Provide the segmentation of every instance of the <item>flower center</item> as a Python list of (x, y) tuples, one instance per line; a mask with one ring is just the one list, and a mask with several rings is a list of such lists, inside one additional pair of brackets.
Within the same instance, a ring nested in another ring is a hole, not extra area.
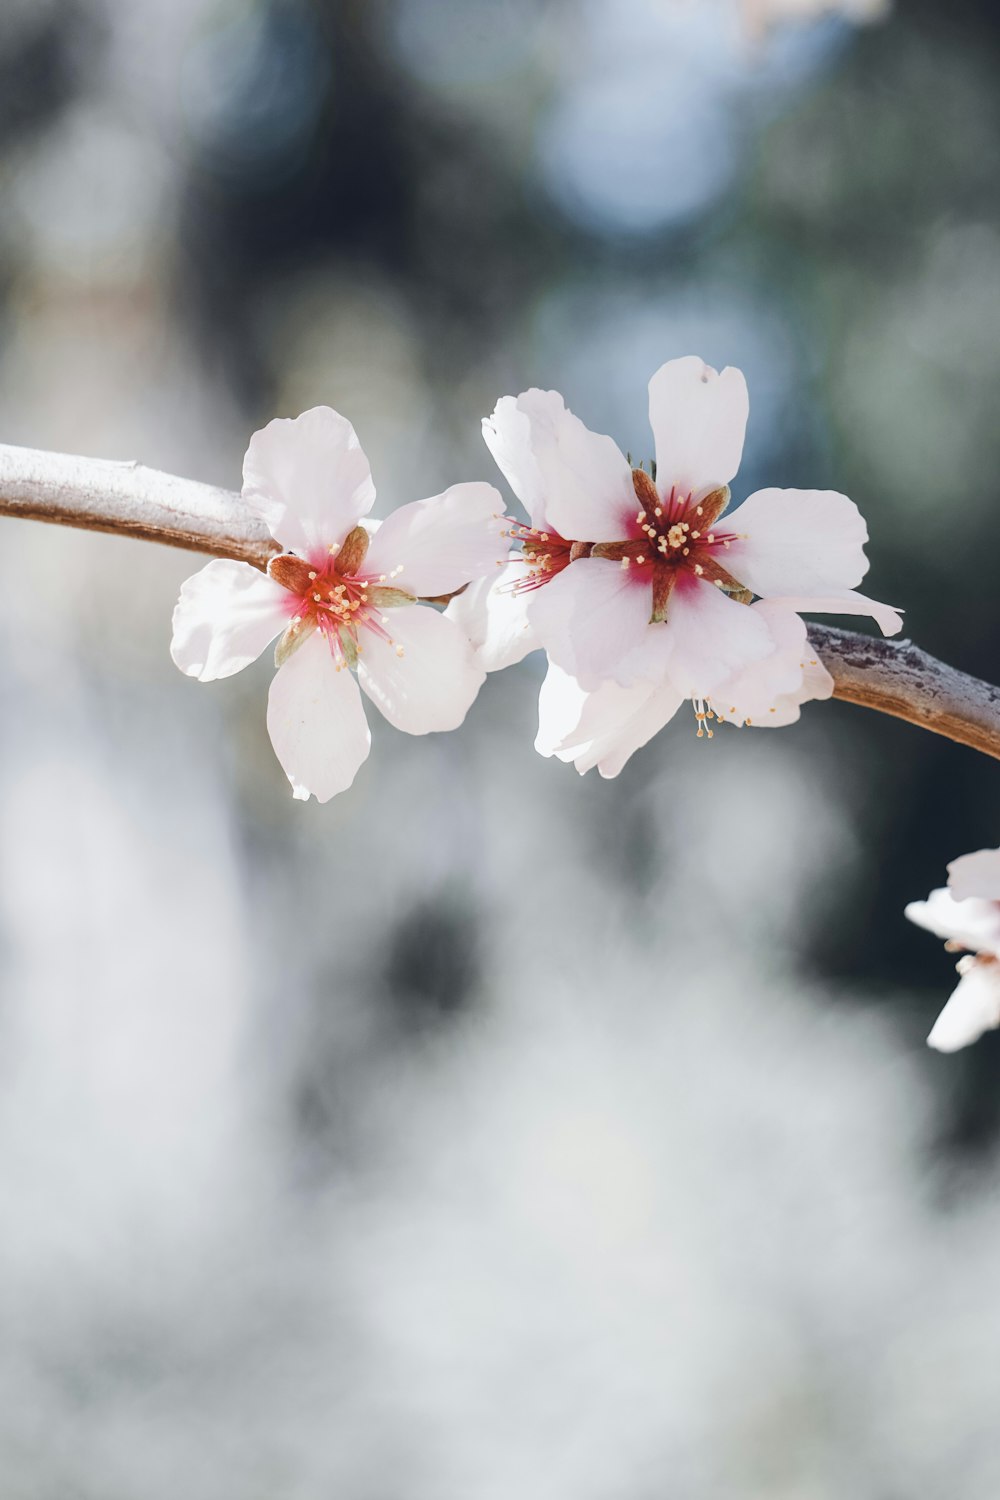
[(720, 561), (735, 535), (714, 528), (730, 499), (728, 487), (718, 488), (697, 499), (672, 487), (668, 495), (661, 498), (651, 477), (641, 468), (632, 469), (632, 479), (639, 507), (634, 523), (638, 535), (627, 541), (594, 545), (589, 555), (620, 560), (622, 567), (648, 570), (653, 596), (651, 623), (666, 620), (670, 594), (684, 572), (718, 587), (738, 602), (750, 604), (753, 595)]
[[(361, 650), (358, 631), (365, 628), (392, 645), (392, 638), (385, 624), (384, 609), (415, 601), (411, 595), (391, 586), (391, 576), (366, 574), (362, 571), (370, 537), (363, 527), (355, 527), (339, 547), (332, 547), (325, 558), (307, 560), (286, 552), (270, 559), (267, 574), (294, 596), (296, 601), (282, 647), (286, 654), (317, 628), (324, 633), (340, 665), (354, 665)], [(396, 646), (397, 653), (402, 655), (402, 647)]]
[(538, 588), (565, 568), (573, 559), (573, 553), (581, 544), (566, 540), (555, 531), (538, 529), (511, 520), (508, 535), (512, 540), (520, 545), (523, 557), (528, 566), (528, 574), (513, 586), (514, 593)]
[(519, 544), (528, 567), (528, 575), (512, 586), (516, 593), (540, 587), (577, 559), (591, 557), (620, 561), (622, 568), (643, 569), (652, 589), (651, 623), (665, 621), (671, 593), (683, 571), (718, 587), (737, 602), (749, 604), (754, 595), (723, 566), (721, 559), (735, 535), (714, 528), (730, 499), (729, 487), (718, 488), (695, 500), (691, 493), (680, 493), (674, 486), (662, 500), (652, 478), (643, 468), (632, 468), (632, 480), (639, 508), (634, 520), (635, 535), (627, 539), (594, 543), (567, 539), (555, 531), (538, 529), (512, 521), (509, 536)]

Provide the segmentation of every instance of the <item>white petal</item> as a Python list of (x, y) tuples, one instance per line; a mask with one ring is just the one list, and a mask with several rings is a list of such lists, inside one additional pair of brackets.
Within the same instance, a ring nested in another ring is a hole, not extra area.
[(476, 482), (454, 485), (440, 495), (404, 505), (388, 515), (374, 534), (363, 568), (366, 575), (393, 574), (394, 585), (416, 596), (434, 597), (448, 593), (488, 574), (494, 578), (509, 554), (509, 540), (503, 533), (508, 529), (503, 516), (503, 501), (498, 491), (490, 484)]
[(483, 578), (476, 581), (449, 603), (445, 613), (469, 639), (479, 663), (486, 672), (493, 672), (515, 664), (540, 645), (529, 624), (527, 610), (531, 592), (514, 587), (529, 577), (528, 565), (516, 559), (498, 573), (495, 579)]
[(544, 530), (547, 525), (568, 540), (613, 541), (632, 535), (636, 502), (629, 464), (612, 439), (592, 432), (566, 408), (558, 392), (532, 389), (516, 397), (502, 397), (491, 418), (483, 421), (484, 437), (499, 467), (531, 516), (532, 524)]
[(686, 574), (675, 586), (668, 605), (666, 627), (671, 636), (672, 651), (667, 664), (667, 671), (675, 689), (685, 697), (709, 697), (719, 685), (775, 650), (775, 645), (765, 620), (750, 607), (735, 602), (716, 586)]
[(287, 625), (295, 602), (289, 592), (247, 563), (218, 558), (184, 581), (173, 616), (172, 660), (186, 674), (207, 682), (232, 675), (252, 663)]
[(731, 366), (718, 373), (695, 355), (666, 362), (649, 381), (649, 417), (655, 440), (658, 488), (665, 496), (672, 486), (686, 494), (727, 485), (738, 472), (742, 454), (749, 407), (746, 382), (741, 371)]
[(369, 630), (362, 632), (357, 677), (368, 696), (395, 727), (414, 735), (455, 729), (462, 723), (486, 676), (476, 661), (469, 642), (453, 621), (428, 606), (406, 606), (387, 612), (386, 622), (393, 638), (392, 644), (378, 638)]
[(869, 568), (863, 549), (868, 537), (866, 525), (856, 505), (844, 495), (831, 491), (764, 489), (753, 494), (715, 529), (735, 536), (726, 552), (725, 567), (740, 581), (762, 597), (811, 596), (837, 595), (856, 586)]
[(903, 623), (901, 615), (896, 609), (853, 590), (813, 597), (805, 595), (795, 596), (772, 596), (768, 602), (806, 613), (827, 613), (867, 616), (875, 620), (884, 635), (889, 636), (900, 632)]
[(970, 897), (977, 897), (992, 901), (1000, 901), (1000, 849), (984, 849), (955, 859), (947, 866), (949, 874), (948, 885), (956, 901), (963, 901)]
[(375, 497), (369, 464), (350, 422), (331, 408), (320, 406), (291, 419), (274, 419), (252, 437), (244, 461), (243, 497), (284, 548), (310, 558), (340, 544), (348, 533), (370, 509)]
[(936, 1021), (927, 1039), (928, 1045), (942, 1052), (953, 1052), (976, 1041), (988, 1030), (995, 1029), (1000, 1023), (1000, 964), (976, 964), (964, 975)]
[(609, 678), (618, 678), (625, 670), (625, 658), (646, 640), (652, 606), (652, 584), (636, 580), (637, 568), (623, 569), (619, 562), (600, 558), (585, 558), (572, 563), (531, 594), (527, 608), (529, 624), (553, 661), (590, 690)]
[(370, 735), (358, 686), (347, 668), (338, 670), (326, 637), (318, 630), (280, 667), (272, 682), (268, 699), (267, 725), (274, 750), (292, 786), (295, 798), (306, 799), (311, 793), (322, 803), (350, 786), (370, 750)]
[(903, 909), (907, 918), (940, 938), (956, 942), (973, 951), (983, 951), (1000, 954), (1000, 902), (972, 897), (957, 901), (950, 890), (939, 888), (932, 891), (926, 901), (911, 902)]
[(776, 648), (771, 654), (749, 665), (712, 693), (713, 706), (719, 715), (736, 723), (749, 722), (756, 727), (783, 727), (799, 719), (801, 704), (812, 699), (831, 697), (834, 686), (833, 679), (811, 651), (808, 641), (805, 624), (795, 612), (769, 601), (758, 601), (750, 609), (767, 624)]
[(670, 689), (646, 683), (626, 688), (610, 681), (589, 694), (557, 666), (550, 665), (539, 696), (539, 728), (534, 747), (541, 754), (573, 762), (581, 775), (596, 765), (601, 775), (610, 778), (618, 774), (632, 754), (650, 740), (674, 715), (683, 699)]

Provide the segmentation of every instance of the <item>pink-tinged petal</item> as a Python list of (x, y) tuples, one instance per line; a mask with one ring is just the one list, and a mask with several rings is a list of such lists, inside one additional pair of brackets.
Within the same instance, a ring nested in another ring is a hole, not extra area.
[(928, 1045), (939, 1051), (949, 1053), (954, 1052), (978, 1040), (987, 1030), (996, 1029), (1000, 1023), (1000, 964), (973, 965), (963, 976), (935, 1023), (927, 1039)]
[(684, 494), (726, 486), (737, 473), (741, 460), (749, 409), (747, 386), (742, 371), (730, 366), (718, 373), (695, 355), (666, 362), (649, 381), (649, 417), (655, 441), (658, 489), (665, 496), (673, 486)]
[(514, 492), (520, 498), (536, 527), (553, 529), (569, 540), (614, 541), (632, 535), (636, 504), (630, 466), (612, 438), (592, 432), (568, 410), (558, 392), (532, 389), (516, 397), (502, 397), (491, 418), (483, 421), (484, 438)]
[(321, 405), (293, 419), (274, 419), (252, 437), (243, 463), (243, 497), (284, 549), (310, 558), (340, 544), (372, 506), (375, 495), (369, 464), (350, 421), (332, 409)]
[(949, 873), (948, 886), (956, 901), (963, 901), (972, 896), (995, 902), (1000, 902), (1000, 849), (984, 849), (973, 853), (962, 856), (950, 862), (947, 867)]
[(375, 532), (363, 567), (366, 576), (391, 575), (395, 586), (415, 596), (435, 597), (455, 591), (466, 583), (489, 574), (493, 579), (507, 558), (510, 546), (500, 493), (490, 484), (474, 482), (455, 485), (440, 495), (401, 506), (384, 519)]
[(530, 577), (528, 564), (515, 559), (497, 573), (496, 578), (483, 578), (476, 581), (449, 603), (445, 613), (470, 641), (479, 665), (487, 672), (497, 671), (515, 664), (541, 645), (529, 625), (527, 610), (532, 594), (515, 586)]
[(673, 687), (685, 697), (709, 697), (719, 685), (773, 652), (775, 645), (766, 621), (750, 607), (733, 601), (721, 589), (686, 574), (675, 587), (668, 606), (666, 626), (671, 635), (672, 651), (666, 666)]
[(218, 558), (184, 581), (173, 616), (172, 659), (185, 674), (206, 682), (226, 677), (248, 666), (287, 626), (294, 602), (289, 592), (247, 563)]
[(527, 609), (529, 624), (551, 659), (589, 690), (609, 678), (620, 679), (627, 657), (646, 640), (652, 604), (652, 585), (636, 581), (637, 568), (623, 569), (618, 561), (589, 557), (574, 562), (531, 594)]
[(469, 642), (453, 621), (427, 606), (406, 606), (389, 612), (385, 619), (393, 642), (384, 641), (369, 631), (361, 632), (357, 677), (369, 697), (394, 727), (414, 735), (455, 729), (462, 723), (485, 678), (485, 672), (476, 661)]
[(306, 799), (312, 794), (322, 803), (350, 787), (370, 748), (370, 736), (360, 692), (349, 670), (338, 667), (325, 636), (317, 630), (283, 663), (272, 681), (268, 700), (267, 726), (275, 753), (291, 784), (295, 799)]
[(859, 592), (851, 590), (838, 593), (810, 597), (806, 595), (792, 596), (773, 596), (769, 602), (797, 611), (808, 613), (826, 613), (867, 616), (874, 619), (885, 637), (896, 634), (902, 629), (903, 620), (897, 609), (870, 598)]
[(1000, 904), (994, 901), (971, 897), (958, 901), (945, 887), (932, 890), (926, 901), (911, 902), (904, 909), (905, 917), (944, 940), (955, 942), (971, 951), (1000, 954)]
[(831, 491), (764, 489), (751, 495), (717, 527), (736, 536), (727, 549), (724, 561), (729, 572), (761, 597), (814, 596), (837, 595), (854, 588), (869, 569), (863, 549), (868, 539), (867, 526), (856, 505), (844, 495)]
[(808, 641), (805, 624), (795, 612), (769, 601), (759, 601), (750, 609), (767, 624), (776, 647), (771, 654), (751, 664), (712, 692), (712, 706), (721, 717), (738, 724), (749, 723), (758, 727), (783, 727), (798, 720), (802, 703), (817, 698), (830, 698), (834, 687), (833, 679), (814, 655)]
[(539, 728), (534, 747), (540, 754), (573, 763), (581, 775), (596, 765), (603, 778), (616, 777), (633, 753), (649, 741), (675, 714), (683, 699), (671, 689), (646, 683), (627, 688), (611, 681), (589, 693), (556, 666), (550, 665), (539, 696)]

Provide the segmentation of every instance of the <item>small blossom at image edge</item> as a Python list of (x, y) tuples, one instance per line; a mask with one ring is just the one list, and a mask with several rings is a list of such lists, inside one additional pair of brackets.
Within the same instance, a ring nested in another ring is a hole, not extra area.
[(904, 908), (907, 918), (942, 939), (948, 951), (961, 954), (957, 964), (960, 980), (927, 1038), (930, 1047), (951, 1053), (978, 1040), (986, 1031), (1000, 1027), (1000, 849), (983, 849), (950, 862), (947, 888), (934, 889), (925, 901), (913, 901)]

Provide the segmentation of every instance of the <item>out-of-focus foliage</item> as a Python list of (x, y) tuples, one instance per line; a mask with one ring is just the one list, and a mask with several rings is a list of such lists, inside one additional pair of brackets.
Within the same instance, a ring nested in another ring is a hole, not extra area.
[[(940, 1500), (998, 1492), (995, 1428), (996, 1039), (950, 1060), (925, 1053), (921, 1039), (953, 981), (948, 963), (904, 923), (902, 904), (940, 882), (947, 858), (1000, 839), (1000, 783), (991, 764), (912, 729), (830, 703), (779, 734), (733, 732), (699, 744), (681, 719), (607, 785), (533, 756), (535, 663), (490, 681), (460, 735), (416, 741), (386, 733), (350, 795), (324, 807), (293, 805), (263, 730), (267, 662), (209, 693), (176, 674), (167, 655), (170, 609), (191, 559), (134, 543), (4, 522), (0, 774), (0, 1469), (4, 1500), (448, 1497), (843, 1496)], [(995, 472), (1000, 462), (999, 26), (992, 7), (901, 0), (886, 24), (858, 29), (835, 17), (750, 38), (722, 2), (555, 0), (272, 0), (19, 0), (0, 9), (0, 440), (144, 461), (234, 486), (250, 430), (321, 401), (348, 412), (379, 476), (382, 508), (493, 473), (478, 427), (500, 393), (542, 384), (641, 457), (648, 371), (683, 352), (744, 367), (754, 398), (743, 484), (830, 485), (854, 496), (871, 523), (872, 591), (901, 605), (920, 644), (995, 682), (1000, 674)]]

